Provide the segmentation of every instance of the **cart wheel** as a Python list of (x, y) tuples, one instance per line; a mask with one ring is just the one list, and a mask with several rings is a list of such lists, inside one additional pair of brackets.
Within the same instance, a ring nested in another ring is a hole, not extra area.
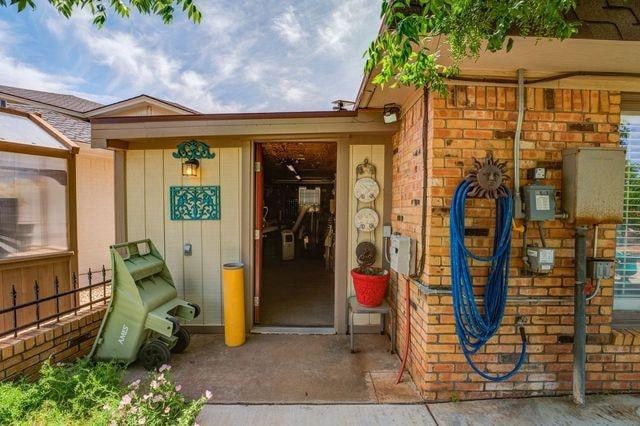
[(183, 353), (186, 349), (190, 343), (190, 335), (188, 331), (184, 328), (180, 328), (176, 334), (177, 340), (174, 346), (171, 350), (171, 352), (176, 353)]
[(200, 315), (201, 311), (201, 309), (199, 305), (194, 303), (189, 303), (189, 305), (193, 307), (195, 312), (194, 314), (194, 318), (196, 318)]
[(181, 327), (179, 322), (177, 318), (173, 317), (167, 317), (168, 320), (173, 323), (172, 331), (172, 335), (176, 336)]
[(169, 362), (170, 358), (170, 350), (165, 344), (157, 340), (154, 340), (143, 345), (139, 352), (138, 357), (139, 360), (146, 370), (154, 370)]

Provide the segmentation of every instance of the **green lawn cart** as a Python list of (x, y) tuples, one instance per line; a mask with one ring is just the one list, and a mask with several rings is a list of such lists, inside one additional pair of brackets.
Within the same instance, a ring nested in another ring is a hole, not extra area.
[(147, 370), (155, 369), (169, 361), (171, 352), (179, 353), (185, 350), (190, 340), (188, 331), (180, 326), (180, 321), (188, 321), (198, 316), (200, 312), (199, 306), (178, 298), (174, 283), (163, 259), (150, 239), (111, 245), (112, 277), (112, 294), (109, 306), (92, 349), (91, 356), (99, 360), (116, 360), (129, 364), (138, 359)]

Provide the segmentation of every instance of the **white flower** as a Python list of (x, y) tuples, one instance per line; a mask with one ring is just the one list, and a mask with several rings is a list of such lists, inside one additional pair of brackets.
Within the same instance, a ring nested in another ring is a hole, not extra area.
[(132, 399), (130, 395), (131, 394), (126, 394), (122, 397), (121, 402), (121, 404), (124, 405), (128, 405), (131, 403)]
[(164, 373), (163, 373), (161, 374), (157, 377), (157, 379), (158, 381), (163, 382), (165, 379)]
[(153, 389), (155, 389), (159, 387), (158, 381), (154, 380), (150, 383), (150, 387)]
[(212, 396), (213, 395), (211, 391), (210, 390), (206, 390), (205, 392), (205, 396), (208, 401)]
[(163, 364), (159, 369), (159, 370), (157, 371), (162, 372), (166, 370), (170, 370), (171, 368), (171, 366), (167, 364)]
[(152, 393), (148, 393), (148, 394), (143, 395), (142, 399), (145, 401), (149, 399), (150, 397), (151, 399)]
[(136, 380), (129, 385), (131, 388), (136, 389), (138, 388), (141, 381), (142, 380), (138, 379)]
[(152, 402), (156, 403), (163, 400), (163, 399), (162, 395), (157, 395), (153, 397)]
[(182, 388), (181, 385), (180, 386), (179, 384), (175, 386), (175, 390), (176, 392), (180, 392)]
[(141, 418), (138, 420), (138, 424), (140, 425), (144, 425), (146, 423), (146, 419), (145, 418)]
[(170, 412), (170, 407), (168, 406), (164, 409), (164, 413), (167, 414)]

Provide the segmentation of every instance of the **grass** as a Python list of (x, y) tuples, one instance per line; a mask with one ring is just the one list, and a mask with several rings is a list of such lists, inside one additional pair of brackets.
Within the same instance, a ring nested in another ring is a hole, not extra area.
[(32, 426), (67, 425), (123, 426), (144, 424), (151, 426), (175, 425), (182, 426), (193, 425), (198, 414), (207, 399), (211, 397), (211, 392), (207, 391), (205, 395), (195, 400), (187, 400), (180, 391), (182, 386), (174, 384), (170, 374), (170, 366), (164, 365), (157, 371), (150, 373), (145, 379), (136, 381), (128, 385), (122, 383), (125, 371), (124, 366), (111, 362), (94, 362), (87, 359), (80, 359), (73, 363), (53, 365), (48, 361), (43, 364), (37, 381), (29, 382), (25, 380), (0, 383), (0, 425)]
[(126, 388), (121, 384), (125, 369), (114, 363), (94, 363), (83, 359), (71, 364), (53, 365), (48, 361), (42, 366), (40, 377), (34, 382), (21, 381), (0, 383), (0, 423), (16, 425), (105, 425), (109, 423), (109, 416), (104, 406), (116, 405)]

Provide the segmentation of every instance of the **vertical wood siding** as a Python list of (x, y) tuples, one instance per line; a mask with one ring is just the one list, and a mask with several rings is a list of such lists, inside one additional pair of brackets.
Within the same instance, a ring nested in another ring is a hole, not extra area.
[[(198, 177), (182, 177), (181, 161), (172, 157), (173, 149), (140, 151), (135, 149), (126, 153), (127, 223), (127, 240), (150, 238), (162, 253), (176, 285), (179, 297), (201, 305), (203, 315), (189, 324), (213, 326), (222, 324), (221, 270), (224, 263), (240, 261), (241, 256), (241, 214), (240, 210), (242, 181), (241, 147), (211, 148), (215, 155), (214, 159), (201, 159)], [(217, 221), (172, 221), (169, 217), (170, 206), (169, 187), (181, 185), (219, 185), (221, 193), (221, 219)], [(183, 256), (184, 242), (191, 242), (193, 255)]]

